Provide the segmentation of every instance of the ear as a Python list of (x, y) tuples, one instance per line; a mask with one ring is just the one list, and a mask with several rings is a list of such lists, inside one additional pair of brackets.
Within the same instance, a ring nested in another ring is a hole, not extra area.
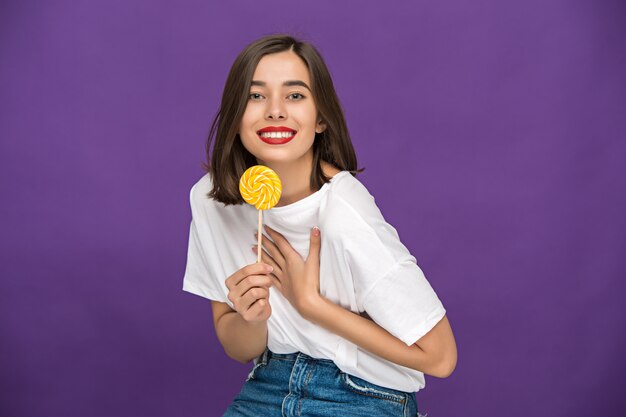
[(321, 120), (323, 119), (318, 119), (318, 122), (315, 129), (316, 133), (322, 133), (327, 127), (326, 123)]

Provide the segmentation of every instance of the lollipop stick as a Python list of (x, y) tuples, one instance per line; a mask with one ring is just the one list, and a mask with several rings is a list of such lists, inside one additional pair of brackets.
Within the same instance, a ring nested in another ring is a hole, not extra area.
[(261, 251), (262, 227), (262, 211), (264, 210), (258, 210), (259, 215), (258, 218), (258, 240), (257, 259), (257, 263), (261, 263)]

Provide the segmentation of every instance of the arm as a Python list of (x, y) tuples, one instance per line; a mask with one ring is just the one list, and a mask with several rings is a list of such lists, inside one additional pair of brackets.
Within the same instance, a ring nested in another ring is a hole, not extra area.
[(266, 274), (271, 273), (271, 266), (261, 263), (255, 263), (243, 267), (227, 278), (225, 283), (229, 291), (228, 298), (232, 303), (236, 310), (232, 309), (227, 303), (212, 301), (213, 316), (215, 331), (227, 355), (243, 364), (247, 363), (262, 353), (267, 345), (268, 335), (267, 321), (271, 315), (271, 307), (269, 301), (269, 288), (272, 284), (272, 278)]
[(267, 252), (262, 252), (263, 261), (274, 267), (272, 275), (276, 278), (277, 288), (304, 318), (348, 340), (362, 348), (391, 362), (438, 377), (448, 377), (456, 366), (456, 344), (447, 317), (443, 319), (413, 345), (408, 346), (376, 323), (335, 304), (321, 295), (319, 285), (319, 271), (320, 235), (319, 230), (312, 229), (309, 255), (305, 262), (281, 234), (266, 226), (272, 241), (263, 236), (263, 244)]
[(413, 345), (409, 346), (389, 333), (374, 322), (339, 306), (321, 296), (309, 304), (305, 318), (346, 339), (364, 349), (391, 362), (434, 376), (442, 378), (449, 376), (456, 366), (457, 354), (455, 341), (448, 320), (446, 316), (425, 335)]
[(225, 353), (231, 358), (243, 364), (247, 363), (262, 353), (267, 345), (267, 320), (255, 322), (248, 322), (236, 311), (230, 308), (227, 303), (218, 302), (212, 300), (213, 321), (217, 336), (224, 349)]

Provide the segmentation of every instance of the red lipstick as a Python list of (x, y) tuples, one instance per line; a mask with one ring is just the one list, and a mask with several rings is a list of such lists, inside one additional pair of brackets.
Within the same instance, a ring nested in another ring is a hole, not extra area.
[[(297, 135), (297, 131), (287, 127), (281, 126), (273, 127), (275, 126), (270, 126), (262, 129), (257, 132), (258, 137), (264, 142), (269, 144), (276, 145), (288, 143), (290, 141)], [(266, 132), (287, 132), (293, 135), (286, 137), (279, 137), (275, 138), (269, 137), (264, 137), (260, 134)]]

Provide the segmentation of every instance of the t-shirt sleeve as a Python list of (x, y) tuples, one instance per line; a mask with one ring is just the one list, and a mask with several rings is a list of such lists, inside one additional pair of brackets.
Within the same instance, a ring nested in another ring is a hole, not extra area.
[(362, 303), (365, 310), (378, 324), (409, 346), (413, 344), (427, 333), (442, 319), (446, 312), (441, 302), (419, 267), (413, 260), (403, 260), (393, 265), (386, 274), (375, 280), (373, 284), (362, 294)]
[(227, 289), (224, 282), (226, 277), (222, 266), (215, 263), (218, 256), (215, 244), (211, 239), (212, 234), (207, 216), (209, 212), (200, 206), (201, 192), (196, 184), (190, 191), (190, 202), (192, 214), (192, 219), (190, 225), (186, 267), (183, 282), (183, 290), (208, 299), (226, 303), (232, 308), (235, 308), (227, 297)]
[(432, 329), (444, 317), (446, 311), (415, 259), (401, 242), (395, 228), (385, 221), (373, 198), (369, 196), (358, 201), (360, 205), (355, 208), (353, 202), (343, 202), (344, 207), (341, 211), (341, 246), (353, 280), (358, 308), (364, 310), (375, 322), (409, 346), (413, 344)]

